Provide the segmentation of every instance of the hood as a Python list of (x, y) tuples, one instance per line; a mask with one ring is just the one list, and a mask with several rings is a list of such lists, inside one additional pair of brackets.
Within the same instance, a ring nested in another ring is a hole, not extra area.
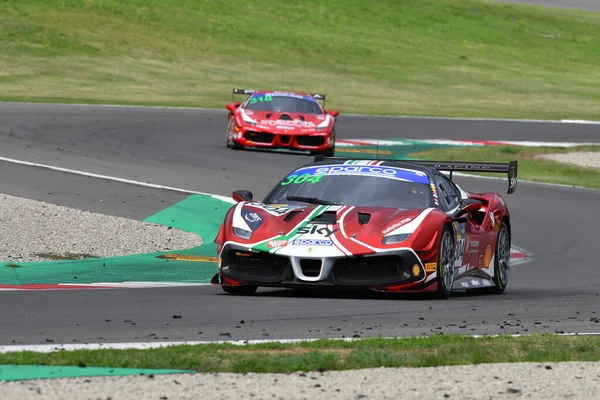
[(318, 126), (324, 129), (330, 125), (333, 119), (329, 114), (314, 114), (298, 113), (271, 111), (257, 111), (243, 110), (249, 117), (255, 120), (258, 128), (265, 129), (282, 131), (290, 133), (297, 133), (317, 130)]
[[(417, 229), (432, 209), (419, 209), (401, 210), (393, 208), (284, 204), (270, 205), (254, 202), (244, 202), (237, 205), (232, 216), (232, 228), (237, 231), (231, 240), (240, 243), (244, 243), (257, 250), (293, 255), (308, 253), (312, 256), (326, 256), (375, 253), (375, 248), (380, 250), (384, 247), (383, 236), (405, 237)], [(246, 235), (247, 239), (240, 238), (240, 234)], [(405, 246), (405, 243), (395, 242), (400, 246)]]

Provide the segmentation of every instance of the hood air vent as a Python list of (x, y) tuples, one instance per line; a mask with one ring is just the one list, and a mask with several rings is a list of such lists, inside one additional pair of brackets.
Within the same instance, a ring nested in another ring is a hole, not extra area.
[(371, 214), (358, 212), (358, 214), (357, 215), (359, 224), (361, 225), (365, 224), (369, 222), (371, 217)]
[(327, 211), (312, 219), (310, 223), (327, 224), (336, 224), (337, 222), (337, 212), (333, 211)]
[(287, 222), (291, 221), (293, 219), (299, 214), (303, 212), (303, 210), (295, 210), (291, 211), (285, 216), (284, 221)]

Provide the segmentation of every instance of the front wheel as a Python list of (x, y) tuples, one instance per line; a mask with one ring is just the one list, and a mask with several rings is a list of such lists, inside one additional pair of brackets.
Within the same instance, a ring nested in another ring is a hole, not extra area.
[(448, 298), (451, 294), (454, 283), (455, 273), (454, 275), (455, 254), (453, 234), (451, 229), (447, 226), (445, 226), (442, 232), (438, 254), (437, 278), (438, 296), (442, 298)]
[(250, 295), (254, 294), (257, 290), (258, 288), (257, 286), (249, 285), (243, 285), (241, 286), (222, 286), (222, 288), (226, 293), (236, 295)]

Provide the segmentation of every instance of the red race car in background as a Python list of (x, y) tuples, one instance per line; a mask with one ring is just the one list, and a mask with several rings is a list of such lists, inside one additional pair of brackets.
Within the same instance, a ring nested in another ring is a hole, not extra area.
[(318, 100), (325, 102), (325, 95), (319, 94), (307, 94), (296, 92), (272, 91), (262, 91), (246, 89), (233, 89), (232, 100), (234, 95), (249, 95), (244, 102), (235, 101), (225, 106), (229, 110), (226, 134), (226, 142), (228, 147), (242, 149), (247, 147), (276, 149), (281, 148), (299, 151), (308, 151), (312, 154), (322, 154), (326, 156), (333, 156), (335, 147), (335, 123), (339, 112), (333, 110), (328, 112)]

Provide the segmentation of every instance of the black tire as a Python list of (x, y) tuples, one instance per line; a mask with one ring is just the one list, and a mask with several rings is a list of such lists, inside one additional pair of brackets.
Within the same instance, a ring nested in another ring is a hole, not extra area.
[(257, 290), (258, 288), (257, 286), (249, 285), (244, 285), (240, 286), (222, 286), (223, 291), (224, 291), (229, 294), (236, 295), (250, 295), (254, 294)]
[(234, 120), (233, 119), (229, 119), (227, 125), (226, 132), (226, 144), (228, 148), (235, 149), (242, 149), (243, 147), (237, 143), (233, 137), (233, 133), (230, 141), (229, 134), (230, 130), (231, 132), (233, 122)]
[(453, 233), (452, 229), (446, 225), (443, 229), (440, 238), (440, 243), (438, 252), (437, 273), (437, 281), (438, 289), (437, 293), (440, 298), (448, 298), (451, 294), (454, 281), (455, 247)]
[(333, 146), (332, 148), (324, 152), (324, 156), (327, 157), (333, 157), (335, 152), (335, 148)]
[(472, 290), (472, 292), (480, 294), (503, 294), (507, 286), (510, 269), (510, 255), (511, 237), (507, 226), (503, 220), (499, 228), (494, 255), (494, 275), (492, 280), (495, 286), (485, 288)]

